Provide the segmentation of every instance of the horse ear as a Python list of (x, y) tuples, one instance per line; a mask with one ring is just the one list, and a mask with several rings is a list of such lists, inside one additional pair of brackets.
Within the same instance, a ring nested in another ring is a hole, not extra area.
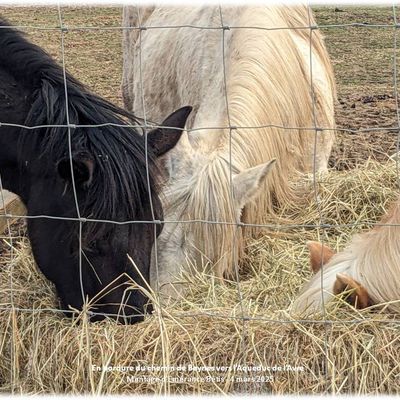
[(310, 257), (310, 262), (311, 268), (314, 274), (318, 272), (323, 265), (327, 264), (335, 253), (335, 252), (328, 247), (319, 242), (315, 241), (308, 241), (306, 244), (308, 248)]
[(347, 301), (357, 309), (362, 309), (371, 306), (372, 302), (368, 294), (367, 289), (348, 275), (339, 272), (336, 276), (336, 280), (334, 284), (333, 291), (335, 295), (337, 295), (346, 291), (351, 291), (347, 297)]
[[(75, 180), (75, 184), (82, 187), (86, 187), (90, 185), (92, 181), (94, 169), (94, 163), (93, 159), (89, 156), (85, 154), (77, 154), (72, 157), (73, 176)], [(71, 158), (67, 157), (60, 160), (57, 164), (57, 171), (61, 178), (68, 182), (72, 182), (71, 165), (70, 159)]]
[(267, 163), (259, 165), (255, 167), (250, 168), (243, 171), (233, 177), (232, 181), (235, 197), (236, 205), (241, 209), (256, 195), (262, 183), (271, 170), (276, 161), (275, 158)]
[(165, 119), (162, 124), (163, 127), (157, 128), (147, 133), (148, 144), (157, 158), (165, 154), (175, 146), (181, 137), (187, 119), (192, 110), (192, 107), (188, 106), (179, 109), (174, 112)]

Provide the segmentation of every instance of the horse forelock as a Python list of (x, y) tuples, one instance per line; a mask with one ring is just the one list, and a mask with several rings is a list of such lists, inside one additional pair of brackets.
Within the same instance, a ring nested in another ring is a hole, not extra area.
[[(0, 29), (0, 67), (6, 69), (30, 94), (31, 109), (25, 119), (24, 125), (30, 127), (44, 125), (44, 127), (32, 129), (21, 128), (20, 142), (21, 162), (41, 159), (34, 165), (46, 171), (56, 171), (56, 162), (77, 152), (85, 152), (91, 156), (95, 164), (93, 181), (85, 190), (84, 201), (79, 204), (81, 216), (96, 220), (129, 221), (151, 219), (149, 208), (152, 200), (155, 217), (160, 218), (162, 209), (157, 196), (158, 191), (153, 157), (150, 150), (146, 158), (143, 137), (130, 124), (137, 125), (138, 121), (132, 114), (92, 93), (82, 84), (66, 72), (65, 80), (63, 69), (41, 48), (27, 41), (21, 33), (11, 27)], [(84, 240), (93, 241), (110, 231), (115, 224), (84, 224)], [(0, 26), (10, 26), (6, 21), (0, 19)], [(88, 127), (73, 127), (76, 125), (87, 125)], [(68, 140), (69, 134), (71, 138), (71, 149)], [(147, 168), (150, 172), (147, 180)], [(70, 128), (65, 127), (69, 122)]]
[[(237, 211), (232, 200), (230, 181), (230, 170), (229, 163), (223, 155), (212, 154), (207, 161), (198, 166), (193, 166), (193, 174), (184, 179), (179, 179), (164, 190), (165, 200), (165, 212), (167, 216), (177, 212), (176, 219), (181, 220), (197, 221), (189, 224), (182, 224), (183, 229), (188, 229), (193, 236), (193, 242), (196, 243), (197, 248), (214, 266), (217, 275), (231, 275), (233, 271), (234, 260), (242, 250), (242, 237), (240, 230), (236, 236), (237, 229), (236, 220)], [(233, 167), (232, 172), (237, 171), (237, 167)]]
[[(127, 127), (126, 122), (101, 104), (96, 104), (96, 100), (87, 95), (83, 97), (68, 96), (69, 116), (70, 124), (78, 124), (91, 125), (113, 123), (121, 126), (108, 125), (100, 127), (88, 127), (68, 128), (51, 127), (38, 130), (37, 132), (27, 131), (23, 134), (22, 148), (26, 158), (39, 156), (42, 161), (41, 166), (44, 170), (55, 171), (58, 160), (84, 152), (91, 157), (94, 163), (94, 175), (89, 186), (85, 190), (84, 202), (80, 204), (80, 215), (96, 220), (129, 221), (152, 219), (148, 209), (152, 200), (156, 219), (160, 219), (161, 209), (156, 195), (158, 191), (153, 157), (149, 150), (146, 158), (143, 138), (132, 128)], [(39, 96), (26, 121), (26, 125), (55, 124), (62, 124), (66, 113), (65, 98), (60, 94), (58, 102), (51, 104), (51, 110), (45, 98)], [(106, 230), (110, 230), (113, 224), (102, 224), (98, 227), (91, 224), (85, 229), (84, 236), (93, 240), (102, 236)], [(43, 121), (37, 118), (36, 106), (43, 110)], [(69, 134), (71, 138), (71, 150), (68, 141)], [(149, 180), (147, 180), (147, 164), (149, 171)], [(49, 120), (48, 115), (54, 116)]]

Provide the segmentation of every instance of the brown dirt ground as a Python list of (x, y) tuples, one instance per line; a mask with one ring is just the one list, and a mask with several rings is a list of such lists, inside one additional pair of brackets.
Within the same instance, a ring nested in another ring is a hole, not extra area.
[[(341, 7), (314, 7), (318, 24), (325, 26), (322, 30), (326, 38), (326, 43), (334, 66), (338, 89), (338, 102), (336, 106), (336, 118), (338, 128), (355, 130), (355, 132), (339, 131), (330, 161), (330, 167), (340, 170), (352, 168), (363, 163), (369, 158), (382, 161), (396, 151), (398, 132), (378, 128), (398, 127), (394, 92), (393, 51), (395, 29), (391, 27), (325, 27), (334, 24), (363, 23), (368, 25), (379, 24), (393, 24), (393, 7)], [(65, 53), (66, 67), (76, 76), (95, 91), (112, 101), (121, 105), (120, 85), (122, 70), (121, 31), (113, 30), (75, 31), (70, 29), (65, 35)], [(63, 6), (61, 10), (63, 24), (68, 27), (90, 26), (105, 27), (121, 25), (121, 7), (69, 7)], [(23, 26), (55, 28), (59, 27), (58, 7), (2, 7), (1, 14), (14, 24)], [(60, 32), (52, 30), (48, 31), (25, 28), (31, 40), (47, 49), (51, 55), (61, 62)], [(366, 132), (356, 132), (370, 128), (375, 130)]]
[[(327, 25), (357, 23), (365, 23), (365, 27), (328, 27), (322, 29), (335, 71), (338, 93), (338, 102), (336, 106), (336, 120), (338, 128), (355, 130), (355, 133), (339, 131), (330, 161), (330, 166), (340, 170), (351, 168), (364, 163), (369, 158), (380, 161), (387, 160), (387, 156), (396, 152), (398, 131), (390, 131), (376, 128), (395, 128), (399, 126), (397, 119), (394, 82), (394, 48), (395, 30), (391, 27), (367, 27), (378, 24), (393, 24), (394, 19), (392, 7), (322, 7), (314, 9), (319, 25)], [(357, 132), (357, 130), (374, 129), (368, 132)], [(398, 50), (396, 54), (398, 59)]]

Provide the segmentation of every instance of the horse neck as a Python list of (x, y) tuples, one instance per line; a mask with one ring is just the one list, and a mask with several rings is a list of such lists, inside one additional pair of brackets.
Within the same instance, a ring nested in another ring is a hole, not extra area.
[[(304, 311), (309, 304), (311, 310), (322, 309), (321, 280), (321, 273), (325, 303), (331, 298), (334, 284), (338, 273), (346, 273), (365, 287), (373, 303), (379, 303), (400, 298), (400, 289), (398, 283), (398, 278), (400, 274), (400, 269), (398, 261), (400, 257), (400, 227), (396, 225), (400, 224), (400, 199), (398, 199), (389, 212), (379, 222), (386, 225), (376, 227), (368, 232), (355, 236), (349, 245), (341, 252), (335, 255), (323, 269), (313, 276), (309, 283), (305, 286), (293, 305), (295, 311)], [(400, 311), (400, 304), (394, 304), (389, 307), (396, 311)]]
[[(238, 169), (243, 170), (266, 162), (274, 158), (278, 160), (277, 165), (270, 174), (265, 198), (257, 200), (257, 208), (251, 208), (245, 215), (246, 223), (264, 220), (265, 216), (275, 214), (277, 208), (298, 204), (299, 199), (290, 184), (296, 176), (298, 171), (305, 171), (311, 159), (314, 132), (299, 130), (294, 128), (313, 126), (314, 116), (310, 96), (309, 75), (307, 62), (289, 31), (240, 30), (232, 35), (231, 40), (227, 43), (226, 94), (222, 91), (219, 119), (207, 126), (224, 126), (230, 129), (212, 131), (210, 136), (206, 131), (203, 136), (205, 145), (210, 149), (216, 148), (235, 163)], [(259, 8), (259, 17), (256, 12), (251, 14), (255, 25), (284, 26), (288, 23), (278, 15), (281, 11), (274, 9), (272, 17), (267, 11)], [(280, 127), (292, 127), (290, 131)], [(276, 82), (285, 82), (281, 86)], [(248, 42), (255, 45), (249, 47)], [(302, 111), (298, 110), (301, 103)]]
[[(398, 284), (398, 280), (400, 273), (399, 259), (400, 259), (400, 197), (392, 206), (389, 212), (381, 219), (380, 224), (383, 224), (360, 236), (359, 243), (359, 247), (356, 254), (356, 262), (354, 266), (354, 278), (359, 280), (367, 289), (372, 300), (376, 303), (387, 301), (389, 299), (400, 299), (400, 288)], [(393, 307), (400, 311), (400, 303)]]
[(292, 306), (292, 311), (304, 315), (308, 315), (323, 310), (323, 306), (333, 298), (333, 287), (338, 273), (344, 273), (351, 274), (350, 272), (354, 267), (354, 263), (355, 261), (351, 253), (345, 251), (335, 255), (330, 262), (321, 268), (302, 289), (299, 295), (294, 302)]

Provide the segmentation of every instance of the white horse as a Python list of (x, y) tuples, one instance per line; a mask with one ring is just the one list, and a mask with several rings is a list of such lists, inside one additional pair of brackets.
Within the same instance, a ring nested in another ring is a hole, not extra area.
[[(348, 301), (357, 308), (361, 309), (375, 304), (386, 303), (389, 310), (400, 313), (400, 200), (399, 198), (390, 211), (375, 228), (370, 231), (354, 237), (351, 242), (343, 251), (336, 254), (326, 246), (316, 242), (310, 242), (309, 245), (311, 266), (315, 274), (312, 278), (304, 287), (292, 307), (293, 312), (306, 316), (322, 310), (323, 300), (326, 305), (334, 296), (349, 291)], [(321, 289), (321, 273), (323, 278)]]
[[(315, 26), (315, 21), (308, 7), (281, 6), (277, 7), (205, 7), (124, 7), (123, 26), (148, 28), (124, 30), (123, 96), (126, 107), (150, 120), (182, 105), (192, 105), (194, 109), (187, 123), (188, 133), (182, 136), (173, 154), (164, 161), (169, 178), (164, 190), (164, 210), (166, 223), (157, 243), (157, 257), (153, 257), (151, 276), (153, 286), (165, 285), (163, 292), (173, 292), (171, 284), (187, 264), (202, 266), (211, 264), (217, 277), (231, 274), (242, 253), (244, 233), (237, 223), (264, 224), (279, 206), (296, 200), (296, 195), (290, 188), (289, 182), (298, 171), (309, 172), (313, 170), (314, 156), (316, 171), (325, 170), (333, 141), (335, 88), (332, 68), (320, 32), (306, 27)], [(246, 237), (255, 230), (246, 228)], [(315, 126), (327, 129), (322, 131), (314, 130)]]

